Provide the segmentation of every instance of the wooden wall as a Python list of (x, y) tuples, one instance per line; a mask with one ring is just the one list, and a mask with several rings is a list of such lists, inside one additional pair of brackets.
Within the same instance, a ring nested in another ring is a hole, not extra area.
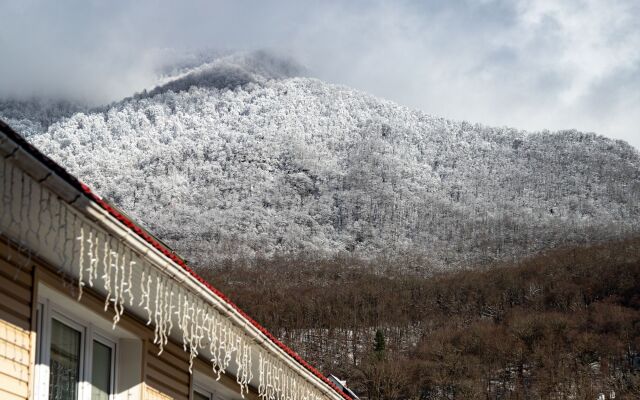
[(158, 357), (159, 348), (152, 343), (152, 338), (148, 338), (146, 345), (146, 352), (145, 356), (146, 360), (145, 376), (146, 396), (147, 399), (165, 399), (169, 398), (179, 400), (189, 400), (191, 374), (189, 372), (188, 354), (184, 352), (182, 348), (171, 342), (163, 348), (163, 353)]
[(4, 241), (0, 240), (0, 398), (8, 400), (29, 399), (30, 383), (34, 366), (33, 362), (35, 358), (35, 335), (33, 327), (35, 320), (35, 310), (32, 306), (33, 298), (33, 266), (31, 261), (11, 247)]

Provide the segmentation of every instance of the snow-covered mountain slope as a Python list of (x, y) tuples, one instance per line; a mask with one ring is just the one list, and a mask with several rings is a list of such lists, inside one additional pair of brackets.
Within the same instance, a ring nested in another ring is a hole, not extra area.
[(558, 245), (605, 240), (640, 232), (640, 155), (626, 143), (576, 131), (528, 133), (506, 128), (494, 128), (436, 118), (360, 92), (308, 78), (292, 77), (287, 63), (267, 68), (238, 63), (209, 64), (188, 72), (158, 88), (91, 112), (81, 112), (58, 121), (29, 140), (138, 220), (189, 259), (203, 265), (214, 265), (224, 258), (267, 257), (281, 254), (329, 257), (344, 253), (365, 258), (425, 258), (421, 265), (453, 267), (522, 257)]
[(32, 98), (20, 100), (0, 98), (0, 118), (1, 118), (24, 136), (28, 137), (36, 134), (45, 132), (50, 125), (62, 119), (70, 116), (78, 112), (85, 111), (89, 108), (83, 105), (61, 99), (45, 99), (33, 97)]

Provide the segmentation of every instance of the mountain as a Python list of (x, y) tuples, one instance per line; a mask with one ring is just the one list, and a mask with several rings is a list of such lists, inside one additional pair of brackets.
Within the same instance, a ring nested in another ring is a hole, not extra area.
[(54, 123), (64, 118), (69, 117), (76, 113), (88, 110), (87, 106), (63, 99), (47, 99), (32, 97), (27, 99), (4, 99), (0, 98), (0, 117), (2, 118), (16, 130), (24, 136), (28, 137), (43, 132)]
[[(527, 132), (437, 118), (355, 90), (304, 77), (304, 70), (294, 63), (263, 53), (225, 56), (199, 66), (183, 68), (155, 88), (101, 108), (63, 114), (53, 123), (36, 118), (28, 139), (197, 265), (214, 266), (226, 259), (249, 260), (279, 256), (324, 258), (347, 257), (369, 260), (403, 260), (401, 265), (426, 271), (496, 263), (521, 258), (552, 247), (614, 240), (640, 231), (640, 154), (627, 143), (577, 131)], [(0, 116), (6, 115), (6, 108), (0, 107)]]

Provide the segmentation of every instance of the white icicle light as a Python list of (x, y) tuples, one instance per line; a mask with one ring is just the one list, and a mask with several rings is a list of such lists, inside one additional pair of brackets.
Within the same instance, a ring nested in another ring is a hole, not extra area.
[(78, 291), (79, 293), (77, 299), (78, 301), (81, 300), (83, 292), (83, 288), (85, 285), (83, 280), (84, 270), (83, 266), (84, 256), (84, 240), (85, 242), (84, 233), (84, 226), (81, 225), (80, 232), (80, 236), (76, 238), (80, 243), (79, 257), (78, 268)]
[[(81, 300), (84, 290), (91, 288), (105, 297), (104, 310), (113, 305), (113, 328), (117, 325), (125, 311), (125, 303), (130, 307), (137, 305), (146, 313), (147, 325), (153, 325), (155, 342), (161, 355), (170, 337), (182, 337), (183, 349), (189, 353), (189, 371), (192, 372), (193, 360), (205, 351), (209, 353), (213, 376), (218, 379), (234, 365), (236, 381), (244, 398), (252, 384), (257, 389), (259, 397), (264, 400), (318, 400), (327, 397), (299, 373), (288, 367), (270, 351), (254, 342), (240, 327), (234, 324), (228, 314), (178, 283), (163, 271), (167, 267), (154, 265), (144, 256), (136, 253), (101, 227), (87, 219), (76, 210), (4, 158), (0, 158), (0, 234), (18, 239), (13, 243), (31, 256), (32, 249), (49, 256), (51, 262), (58, 265), (62, 279), (77, 275), (77, 299)], [(254, 361), (258, 363), (258, 377), (252, 374)], [(38, 201), (30, 201), (34, 194)], [(134, 286), (133, 279), (140, 279)]]
[(131, 253), (131, 258), (129, 262), (128, 277), (126, 294), (127, 293), (129, 297), (129, 306), (133, 306), (133, 295), (131, 291), (133, 286), (132, 283), (132, 275), (133, 267), (136, 263), (133, 258), (135, 254)]

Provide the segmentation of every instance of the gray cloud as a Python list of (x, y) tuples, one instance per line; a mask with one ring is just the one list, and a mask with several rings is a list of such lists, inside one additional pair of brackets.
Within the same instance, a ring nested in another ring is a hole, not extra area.
[(158, 70), (185, 54), (203, 49), (228, 50), (270, 49), (292, 57), (309, 68), (312, 75), (376, 94), (435, 115), (527, 129), (557, 129), (574, 128), (624, 139), (640, 148), (640, 22), (640, 3), (634, 0), (603, 2), (595, 0), (551, 1), (504, 0), (452, 1), (293, 1), (261, 2), (239, 1), (217, 2), (201, 1), (179, 2), (143, 0), (135, 1), (46, 1), (0, 2), (3, 23), (0, 27), (0, 95), (44, 93), (78, 97), (98, 103), (116, 100), (154, 84)]

